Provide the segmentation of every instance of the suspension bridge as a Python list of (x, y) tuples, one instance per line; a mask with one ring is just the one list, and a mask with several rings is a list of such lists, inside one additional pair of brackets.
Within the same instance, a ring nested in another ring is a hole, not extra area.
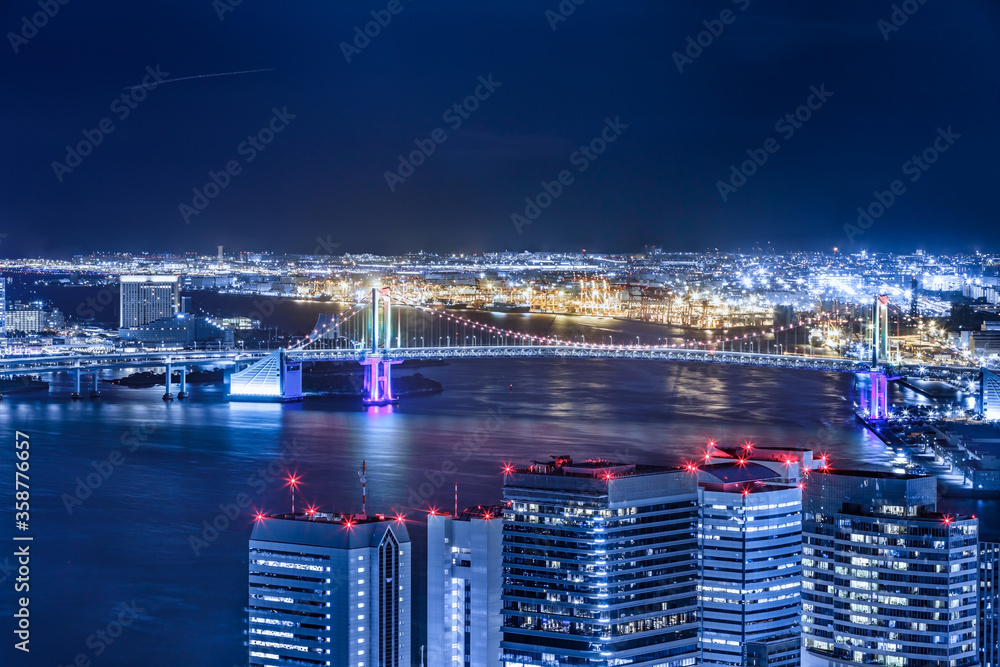
[(516, 331), (472, 320), (457, 313), (409, 302), (393, 303), (389, 290), (373, 288), (370, 296), (338, 316), (318, 326), (297, 345), (272, 353), (231, 377), (230, 396), (236, 399), (294, 401), (302, 398), (302, 370), (304, 362), (331, 361), (355, 361), (364, 368), (363, 400), (366, 405), (386, 405), (399, 401), (392, 387), (392, 367), (406, 360), (518, 358), (617, 359), (694, 362), (804, 370), (868, 373), (872, 390), (865, 396), (864, 407), (874, 415), (887, 415), (887, 383), (907, 368), (889, 365), (886, 300), (876, 300), (873, 310), (874, 330), (871, 360), (800, 354), (736, 351), (734, 347), (756, 340), (759, 351), (763, 337), (784, 334), (837, 317), (834, 313), (799, 320), (787, 325), (735, 336), (680, 344), (622, 344), (568, 340)]
[[(866, 359), (800, 354), (796, 345), (778, 344), (776, 340), (806, 327), (838, 323), (840, 313), (827, 313), (759, 331), (680, 343), (643, 344), (639, 337), (634, 342), (563, 339), (520, 331), (476, 321), (457, 312), (406, 301), (393, 302), (389, 289), (374, 288), (364, 300), (321, 323), (298, 344), (272, 352), (198, 351), (114, 352), (0, 358), (0, 373), (40, 373), (71, 372), (74, 377), (73, 398), (82, 398), (84, 374), (90, 375), (92, 382), (91, 397), (100, 396), (99, 384), (102, 371), (127, 368), (165, 368), (166, 374), (164, 400), (173, 400), (173, 371), (179, 371), (178, 398), (187, 397), (186, 370), (193, 366), (221, 366), (231, 369), (229, 398), (236, 400), (295, 401), (303, 399), (302, 378), (304, 364), (327, 361), (355, 362), (363, 368), (363, 400), (366, 405), (379, 406), (398, 402), (392, 381), (392, 367), (409, 360), (510, 359), (610, 359), (670, 361), (867, 374), (870, 388), (863, 394), (862, 409), (877, 419), (888, 415), (887, 385), (901, 376), (918, 375), (924, 371), (946, 370), (962, 374), (980, 372), (972, 367), (923, 367), (890, 363), (888, 327), (888, 300), (881, 296), (874, 300), (867, 334), (872, 355)], [(762, 352), (765, 338), (781, 353)]]

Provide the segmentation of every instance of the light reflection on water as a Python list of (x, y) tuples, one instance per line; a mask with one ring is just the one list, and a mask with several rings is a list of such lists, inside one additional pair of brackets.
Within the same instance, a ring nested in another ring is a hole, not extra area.
[[(660, 362), (544, 360), (482, 360), (419, 370), (446, 385), (443, 394), (402, 400), (398, 406), (365, 412), (356, 401), (319, 397), (291, 405), (224, 402), (222, 387), (191, 386), (192, 398), (186, 402), (159, 400), (164, 388), (132, 389), (103, 385), (103, 400), (69, 401), (70, 376), (59, 376), (50, 395), (9, 396), (0, 405), (0, 418), (10, 435), (15, 428), (31, 433), (33, 562), (32, 607), (37, 664), (68, 664), (82, 651), (95, 659), (86, 638), (116, 616), (115, 604), (133, 599), (147, 610), (99, 659), (99, 665), (233, 665), (245, 660), (243, 629), (250, 511), (244, 512), (196, 557), (188, 541), (243, 492), (263, 511), (288, 511), (289, 496), (280, 479), (272, 479), (266, 467), (288, 450), (295, 453), (291, 468), (303, 477), (296, 503), (346, 511), (359, 511), (362, 496), (356, 473), (362, 459), (368, 462), (368, 507), (373, 511), (405, 510), (410, 515), (418, 589), (422, 586), (424, 561), (421, 512), (432, 506), (450, 511), (457, 480), (461, 506), (499, 501), (502, 461), (520, 463), (566, 453), (575, 457), (610, 456), (654, 463), (675, 463), (699, 457), (709, 439), (733, 446), (747, 439), (763, 445), (812, 446), (830, 455), (834, 465), (888, 465), (883, 444), (853, 420), (854, 381), (851, 375)], [(69, 516), (62, 500), (116, 448), (126, 459)], [(946, 508), (996, 517), (996, 502), (947, 501)], [(2, 465), (13, 464), (13, 446), (0, 448)], [(415, 617), (423, 616), (424, 596), (419, 591), (414, 600)], [(0, 596), (0, 614), (11, 610), (11, 595)], [(133, 451), (128, 451), (137, 426), (146, 428)], [(5, 506), (2, 531), (9, 531), (14, 518)]]

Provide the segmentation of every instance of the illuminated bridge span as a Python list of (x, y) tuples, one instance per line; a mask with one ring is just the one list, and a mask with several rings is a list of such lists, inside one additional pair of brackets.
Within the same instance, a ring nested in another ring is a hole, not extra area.
[[(231, 399), (292, 401), (302, 399), (302, 363), (322, 361), (357, 361), (364, 369), (364, 402), (370, 406), (397, 402), (392, 386), (391, 367), (406, 360), (543, 358), (656, 360), (870, 374), (871, 390), (864, 396), (863, 407), (876, 417), (887, 415), (886, 386), (892, 375), (907, 375), (937, 368), (887, 365), (881, 362), (887, 352), (884, 323), (877, 327), (873, 358), (862, 360), (833, 357), (736, 351), (736, 347), (756, 346), (759, 351), (764, 337), (820, 323), (833, 315), (804, 319), (786, 326), (730, 337), (672, 345), (608, 344), (529, 334), (478, 322), (454, 313), (412, 303), (392, 304), (388, 290), (373, 290), (371, 296), (309, 334), (300, 344), (274, 352), (210, 351), (181, 351), (32, 356), (0, 358), (0, 373), (39, 373), (69, 371), (75, 374), (74, 398), (82, 396), (82, 374), (91, 373), (93, 381), (91, 396), (99, 395), (100, 370), (143, 367), (166, 368), (166, 400), (173, 399), (172, 370), (180, 370), (179, 398), (185, 397), (187, 366), (218, 365), (233, 367), (230, 383)], [(946, 368), (955, 373), (978, 373), (975, 368)]]
[(172, 373), (175, 367), (180, 371), (179, 399), (186, 397), (186, 373), (189, 366), (211, 365), (233, 366), (238, 369), (240, 365), (257, 360), (268, 353), (227, 351), (187, 351), (149, 352), (20, 356), (0, 359), (0, 373), (45, 373), (65, 371), (74, 373), (74, 385), (73, 398), (80, 398), (82, 394), (82, 377), (85, 372), (92, 375), (92, 388), (90, 394), (93, 398), (100, 395), (99, 386), (101, 371), (107, 369), (138, 368), (146, 367), (166, 368), (166, 385), (165, 400), (172, 400)]
[(873, 372), (873, 384), (880, 393), (873, 396), (873, 406), (884, 405), (884, 381), (879, 383), (877, 377), (885, 378), (885, 369), (876, 358), (871, 361), (831, 357), (728, 351), (723, 348), (755, 341), (759, 341), (765, 336), (819, 323), (824, 317), (804, 319), (790, 325), (749, 334), (680, 345), (621, 345), (562, 340), (505, 329), (418, 304), (392, 304), (388, 290), (373, 289), (370, 297), (311, 333), (298, 345), (272, 354), (231, 377), (231, 396), (235, 398), (271, 400), (296, 400), (302, 398), (301, 383), (302, 363), (312, 361), (356, 361), (365, 368), (364, 400), (367, 405), (384, 405), (398, 401), (392, 389), (391, 366), (410, 359), (562, 358), (661, 360), (824, 371)]

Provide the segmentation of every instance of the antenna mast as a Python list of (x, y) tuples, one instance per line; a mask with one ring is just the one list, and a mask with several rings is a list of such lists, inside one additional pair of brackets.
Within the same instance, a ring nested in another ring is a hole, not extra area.
[(458, 483), (457, 480), (454, 484), (454, 517), (458, 518)]
[(366, 517), (366, 464), (365, 460), (363, 460), (361, 468), (358, 474), (361, 482), (362, 488), (362, 508), (361, 515)]

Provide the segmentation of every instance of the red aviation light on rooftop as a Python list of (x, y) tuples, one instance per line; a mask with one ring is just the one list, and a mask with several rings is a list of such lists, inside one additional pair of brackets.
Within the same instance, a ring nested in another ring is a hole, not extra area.
[(505, 462), (502, 468), (502, 474), (506, 476), (515, 473), (515, 467), (509, 462)]
[(942, 521), (943, 525), (950, 525), (952, 522), (953, 518), (949, 515), (945, 515)]
[(286, 480), (286, 486), (291, 486), (289, 487), (296, 488), (300, 484), (301, 478), (294, 474), (290, 473)]
[(805, 488), (805, 483), (803, 482), (799, 482), (798, 487), (800, 490), (804, 490)]
[(254, 520), (257, 521), (263, 521), (266, 517), (266, 516), (263, 512), (259, 511), (257, 511), (254, 516)]
[(737, 461), (738, 466), (741, 467), (745, 467), (748, 461), (744, 458), (739, 458)]
[(742, 494), (744, 498), (750, 494), (750, 490), (748, 487), (744, 487), (742, 490)]
[(397, 512), (394, 517), (394, 521), (398, 524), (405, 523), (406, 519), (406, 515), (402, 513), (398, 512)]
[(688, 472), (698, 472), (699, 470), (698, 466), (692, 462), (691, 463), (690, 461), (685, 463), (685, 467)]

